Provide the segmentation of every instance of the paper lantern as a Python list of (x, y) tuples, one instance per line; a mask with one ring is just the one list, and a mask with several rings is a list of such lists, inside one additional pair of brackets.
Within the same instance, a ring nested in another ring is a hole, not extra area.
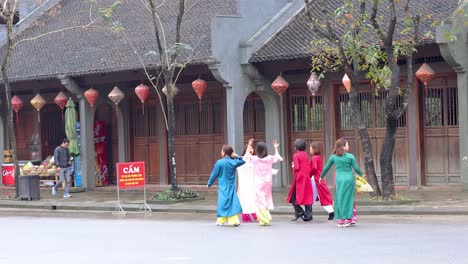
[(289, 85), (287, 81), (280, 75), (274, 80), (271, 86), (274, 91), (280, 96), (280, 104), (281, 110), (283, 107), (283, 102), (282, 95), (289, 87)]
[(61, 92), (55, 97), (54, 102), (56, 104), (63, 110), (65, 107), (67, 103), (68, 99), (66, 95), (62, 92)]
[(206, 91), (207, 87), (207, 82), (200, 78), (198, 78), (198, 79), (192, 82), (192, 87), (196, 94), (197, 94), (199, 101), (199, 110), (201, 113), (201, 101), (203, 96)]
[[(179, 89), (176, 87), (178, 86), (172, 85), (172, 97), (174, 97), (179, 93)], [(165, 94), (167, 97), (167, 88), (165, 85), (162, 90), (163, 94)]]
[(99, 96), (99, 92), (96, 90), (92, 88), (91, 88), (84, 92), (84, 96), (87, 101), (90, 105), (91, 107), (95, 107), (94, 106)]
[(415, 74), (415, 75), (427, 88), (428, 83), (435, 77), (435, 72), (428, 64), (424, 63), (417, 71)]
[(37, 111), (38, 113), (38, 122), (40, 122), (40, 111), (46, 103), (45, 99), (39, 94), (36, 94), (36, 95), (30, 102)]
[(135, 88), (135, 92), (137, 96), (140, 100), (142, 104), (142, 113), (144, 116), (144, 107), (145, 101), (146, 101), (148, 97), (150, 92), (150, 88), (147, 86), (143, 84), (141, 84)]
[(347, 92), (349, 93), (351, 89), (351, 81), (348, 76), (349, 75), (345, 74), (342, 80), (342, 82)]
[(24, 102), (17, 96), (15, 95), (11, 100), (13, 109), (16, 113), (16, 120), (18, 124), (18, 113), (20, 109), (24, 106)]
[(314, 71), (311, 75), (307, 82), (308, 89), (309, 89), (313, 97), (317, 93), (319, 88), (320, 88), (321, 84), (320, 80), (318, 76)]
[(115, 87), (114, 87), (112, 91), (108, 94), (108, 98), (117, 106), (125, 97), (125, 95), (117, 86)]
[(289, 84), (288, 83), (282, 76), (278, 76), (274, 81), (271, 86), (274, 91), (279, 95), (282, 96), (283, 93), (289, 88)]

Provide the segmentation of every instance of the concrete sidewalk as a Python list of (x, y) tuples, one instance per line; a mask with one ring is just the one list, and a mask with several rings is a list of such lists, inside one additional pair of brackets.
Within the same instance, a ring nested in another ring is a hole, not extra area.
[[(398, 201), (383, 202), (371, 200), (368, 194), (357, 194), (356, 199), (358, 214), (369, 215), (378, 215), (389, 214), (396, 215), (407, 214), (422, 215), (426, 214), (441, 215), (468, 215), (468, 192), (462, 192), (458, 187), (433, 187), (414, 190), (407, 188), (398, 188), (397, 193), (403, 198)], [(117, 204), (117, 195), (115, 187), (111, 186), (80, 193), (73, 193), (73, 197), (68, 199), (62, 198), (62, 192), (58, 193), (56, 197), (51, 197), (50, 188), (41, 188), (41, 199), (34, 201), (14, 200), (14, 189), (4, 187), (0, 188), (0, 208), (50, 209), (55, 205), (57, 210), (94, 211), (113, 211)], [(204, 186), (191, 186), (201, 192), (201, 198), (197, 200), (173, 203), (161, 202), (150, 202), (151, 198), (156, 190), (166, 189), (166, 186), (149, 186), (147, 197), (150, 208), (156, 212), (212, 213), (216, 214), (216, 201), (217, 197), (216, 188), (208, 189)], [(122, 207), (127, 211), (137, 211), (143, 201), (143, 192), (136, 190), (121, 192)], [(293, 214), (292, 207), (285, 201), (288, 191), (287, 187), (273, 191), (275, 207), (271, 214)], [(325, 215), (325, 211), (316, 204), (314, 208), (314, 215)]]

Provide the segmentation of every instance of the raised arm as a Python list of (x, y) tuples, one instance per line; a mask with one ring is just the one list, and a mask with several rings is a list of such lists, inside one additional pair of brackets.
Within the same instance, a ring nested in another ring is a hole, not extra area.
[(334, 156), (331, 156), (328, 161), (326, 165), (323, 169), (322, 174), (321, 172), (320, 178), (324, 178), (325, 176), (328, 172), (331, 167), (334, 163)]
[(234, 159), (236, 163), (235, 167), (237, 168), (237, 167), (241, 166), (247, 162), (240, 156), (236, 156)]
[(360, 176), (364, 175), (363, 174), (359, 167), (355, 158), (354, 155), (351, 154), (351, 164), (355, 172)]
[(275, 140), (274, 139), (273, 144), (275, 150), (275, 154), (273, 159), (273, 163), (276, 163), (280, 161), (283, 161), (283, 159), (279, 153), (279, 143)]

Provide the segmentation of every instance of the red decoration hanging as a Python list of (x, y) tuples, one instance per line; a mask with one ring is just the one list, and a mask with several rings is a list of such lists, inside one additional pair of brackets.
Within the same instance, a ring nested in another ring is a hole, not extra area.
[(16, 118), (17, 124), (19, 120), (18, 115), (19, 110), (24, 106), (24, 102), (17, 96), (15, 95), (11, 100), (13, 109), (16, 113)]
[(61, 92), (55, 97), (54, 102), (56, 104), (63, 110), (65, 107), (67, 103), (68, 99), (66, 95), (62, 92)]
[(282, 109), (282, 101), (283, 103), (282, 95), (289, 87), (289, 85), (287, 81), (280, 75), (273, 81), (273, 82), (271, 86), (274, 91), (279, 95), (280, 95), (280, 105)]
[(99, 96), (99, 92), (96, 90), (92, 88), (91, 88), (84, 92), (84, 96), (86, 100), (87, 100), (91, 107), (95, 107), (94, 106)]
[(427, 88), (428, 83), (435, 77), (435, 71), (426, 63), (424, 63), (417, 71), (415, 74), (415, 75), (419, 80), (423, 82), (423, 83)]
[(142, 104), (142, 113), (144, 116), (144, 107), (145, 101), (146, 101), (148, 97), (150, 92), (150, 88), (147, 86), (143, 84), (141, 84), (135, 88), (135, 92), (137, 96), (140, 100)]
[(348, 76), (349, 75), (345, 74), (342, 80), (342, 82), (347, 92), (350, 93), (351, 85), (351, 81)]
[(203, 96), (206, 91), (207, 87), (207, 82), (200, 78), (198, 78), (198, 79), (192, 82), (192, 87), (196, 94), (197, 94), (199, 101), (199, 110), (201, 113), (201, 101)]
[(64, 119), (64, 115), (63, 110), (66, 106), (68, 100), (66, 95), (62, 92), (61, 92), (55, 97), (54, 102), (56, 104), (61, 108), (62, 112), (62, 120)]

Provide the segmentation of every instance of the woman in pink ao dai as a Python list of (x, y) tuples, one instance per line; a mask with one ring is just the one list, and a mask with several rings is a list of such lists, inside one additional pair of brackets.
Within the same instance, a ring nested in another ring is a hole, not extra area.
[(272, 142), (275, 149), (275, 155), (268, 155), (267, 145), (263, 142), (258, 143), (255, 151), (256, 155), (254, 156), (247, 153), (243, 158), (251, 162), (254, 166), (255, 183), (256, 193), (257, 217), (260, 224), (264, 226), (270, 225), (272, 218), (269, 210), (274, 208), (272, 196), (272, 177), (277, 171), (272, 168), (273, 164), (283, 160), (278, 151), (279, 145), (276, 140)]

